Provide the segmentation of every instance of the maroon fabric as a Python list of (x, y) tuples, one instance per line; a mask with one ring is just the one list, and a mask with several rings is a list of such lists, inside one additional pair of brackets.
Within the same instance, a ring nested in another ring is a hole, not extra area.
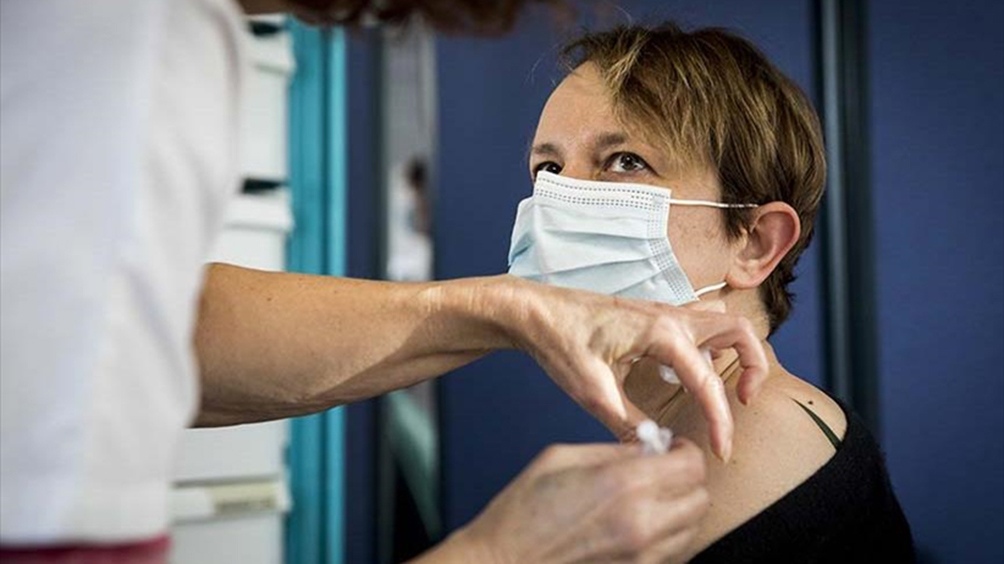
[(170, 545), (169, 537), (165, 535), (148, 541), (126, 544), (84, 545), (70, 545), (38, 547), (0, 547), (0, 561), (4, 564), (166, 564)]

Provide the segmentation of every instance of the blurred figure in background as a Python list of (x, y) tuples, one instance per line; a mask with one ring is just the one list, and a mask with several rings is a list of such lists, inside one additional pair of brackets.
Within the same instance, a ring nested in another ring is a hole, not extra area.
[(432, 245), (430, 207), (427, 182), (427, 171), (425, 161), (418, 157), (414, 157), (402, 166), (395, 167), (391, 178), (388, 211), (388, 255), (387, 274), (389, 279), (401, 281), (427, 281), (433, 279), (433, 249)]

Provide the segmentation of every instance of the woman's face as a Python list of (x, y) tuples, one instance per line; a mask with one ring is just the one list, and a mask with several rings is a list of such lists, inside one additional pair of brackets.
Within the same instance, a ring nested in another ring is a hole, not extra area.
[[(648, 184), (672, 190), (673, 198), (719, 201), (721, 192), (714, 170), (695, 167), (681, 169), (665, 151), (648, 143), (641, 135), (634, 135), (616, 119), (610, 95), (593, 63), (585, 63), (565, 78), (551, 95), (541, 114), (531, 150), (529, 166), (532, 178), (540, 170), (579, 179)], [(704, 207), (671, 206), (667, 235), (678, 260), (695, 289), (723, 281), (728, 270), (730, 248), (720, 210)]]

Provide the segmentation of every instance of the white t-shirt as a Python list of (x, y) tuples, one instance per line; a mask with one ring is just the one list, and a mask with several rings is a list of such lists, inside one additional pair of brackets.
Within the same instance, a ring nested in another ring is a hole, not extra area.
[(164, 533), (168, 525), (167, 495), (179, 436), (194, 415), (198, 393), (192, 337), (204, 262), (222, 223), (223, 206), (237, 185), (238, 102), (242, 70), (242, 20), (233, 0), (4, 0), (0, 5), (0, 237), (0, 320), (0, 542), (7, 545), (142, 540)]

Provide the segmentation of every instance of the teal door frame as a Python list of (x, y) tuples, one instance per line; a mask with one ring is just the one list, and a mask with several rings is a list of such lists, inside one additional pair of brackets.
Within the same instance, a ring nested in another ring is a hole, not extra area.
[[(340, 30), (320, 30), (293, 23), (291, 29), (296, 69), (290, 89), (289, 108), (289, 180), (295, 224), (288, 248), (288, 267), (290, 271), (326, 275), (343, 275), (346, 267), (346, 119), (346, 49), (344, 32)], [(291, 428), (288, 462), (292, 507), (286, 522), (285, 563), (290, 564), (341, 564), (344, 559), (344, 412), (337, 408), (316, 415), (294, 419)]]

